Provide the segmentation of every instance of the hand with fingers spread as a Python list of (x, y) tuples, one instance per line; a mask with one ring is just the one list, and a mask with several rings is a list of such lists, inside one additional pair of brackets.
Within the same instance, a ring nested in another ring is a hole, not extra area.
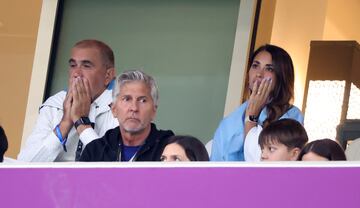
[(273, 83), (271, 79), (272, 78), (263, 78), (259, 84), (259, 82), (255, 82), (251, 93), (246, 111), (246, 116), (252, 115), (253, 116), (258, 116), (268, 101), (269, 99), (269, 95), (272, 89), (273, 89), (272, 84)]
[(87, 117), (89, 114), (91, 102), (91, 98), (90, 87), (88, 80), (83, 78), (77, 77), (73, 80), (72, 85), (72, 92), (73, 96), (71, 110), (71, 118), (73, 122), (75, 122), (81, 117)]

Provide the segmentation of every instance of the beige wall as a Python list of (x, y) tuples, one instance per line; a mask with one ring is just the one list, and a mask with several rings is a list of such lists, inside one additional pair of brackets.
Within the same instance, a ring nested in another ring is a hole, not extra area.
[(325, 23), (323, 39), (326, 40), (355, 40), (360, 43), (360, 0), (345, 0), (347, 1), (339, 0), (328, 0), (327, 14)]
[(271, 43), (284, 48), (291, 56), (293, 60), (295, 69), (295, 100), (294, 104), (301, 109), (303, 100), (303, 96), (305, 85), (308, 60), (310, 48), (310, 40), (322, 40), (323, 32), (326, 14), (327, 0), (304, 0), (300, 1), (294, 0), (277, 0), (272, 31)]
[(5, 156), (16, 158), (20, 148), (23, 125), (25, 116), (25, 112), (33, 60), (36, 41), (38, 25), (42, 1), (38, 0), (27, 1), (25, 0), (0, 0), (0, 70), (1, 74), (0, 79), (0, 92), (1, 96), (0, 109), (0, 123), (5, 129), (9, 142), (9, 148)]
[(275, 12), (276, 0), (263, 0), (261, 4), (260, 14), (259, 15), (259, 19), (256, 37), (255, 48), (255, 49), (263, 45), (271, 42), (272, 30)]

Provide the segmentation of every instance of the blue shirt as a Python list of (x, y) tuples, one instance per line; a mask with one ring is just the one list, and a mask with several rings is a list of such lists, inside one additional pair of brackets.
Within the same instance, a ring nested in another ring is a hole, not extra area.
[(132, 158), (137, 152), (140, 148), (142, 146), (127, 146), (123, 145), (122, 148), (121, 161), (130, 161)]
[[(220, 123), (214, 135), (212, 146), (210, 161), (244, 161), (244, 137), (245, 139), (244, 126), (245, 114), (248, 103), (248, 101), (246, 101), (233, 112), (228, 116), (223, 119)], [(285, 113), (279, 119), (290, 118), (296, 120), (302, 124), (303, 124), (304, 118), (301, 112), (297, 107), (294, 106)], [(259, 116), (259, 123), (261, 126), (267, 117), (267, 111), (264, 107), (261, 112)]]

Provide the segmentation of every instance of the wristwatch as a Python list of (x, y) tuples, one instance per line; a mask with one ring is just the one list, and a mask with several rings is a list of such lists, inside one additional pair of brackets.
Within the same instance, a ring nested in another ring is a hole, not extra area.
[(87, 117), (82, 117), (78, 119), (74, 124), (74, 125), (77, 130), (78, 126), (83, 125), (92, 125), (92, 124), (89, 118)]
[(250, 115), (246, 117), (245, 120), (245, 124), (246, 122), (250, 122), (257, 123), (258, 121), (258, 116), (252, 115)]

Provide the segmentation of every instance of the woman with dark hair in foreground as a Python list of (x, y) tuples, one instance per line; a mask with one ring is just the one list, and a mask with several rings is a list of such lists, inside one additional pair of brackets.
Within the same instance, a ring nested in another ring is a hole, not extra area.
[(194, 137), (190, 136), (174, 136), (170, 137), (164, 149), (161, 157), (161, 161), (169, 162), (174, 161), (209, 161), (209, 156), (206, 149), (204, 145), (201, 141)]

